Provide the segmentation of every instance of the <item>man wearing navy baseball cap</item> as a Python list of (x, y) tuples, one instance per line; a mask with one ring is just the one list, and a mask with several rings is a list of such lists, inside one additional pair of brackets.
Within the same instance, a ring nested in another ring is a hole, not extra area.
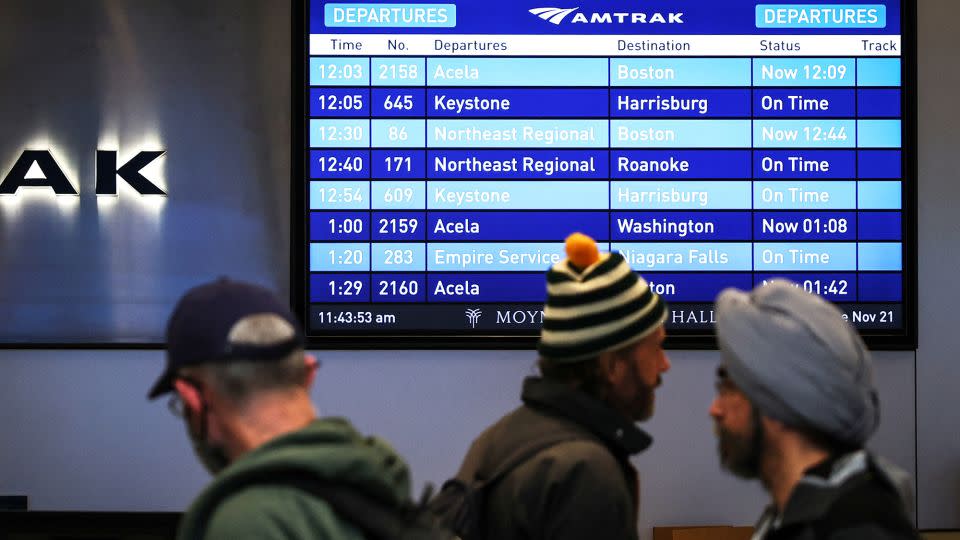
[(773, 501), (758, 521), (754, 540), (828, 539), (903, 540), (918, 538), (909, 517), (909, 479), (905, 473), (863, 449), (879, 422), (879, 401), (874, 385), (870, 354), (857, 332), (836, 306), (788, 281), (776, 280), (747, 292), (727, 288), (716, 300), (717, 321), (716, 328), (722, 361), (718, 369), (717, 394), (709, 410), (718, 438), (721, 464), (737, 476), (760, 479)]
[(318, 366), (317, 360), (304, 352), (304, 337), (299, 323), (286, 304), (264, 287), (224, 278), (191, 289), (179, 301), (167, 325), (167, 366), (148, 394), (151, 399), (170, 393), (170, 410), (182, 418), (199, 460), (216, 478), (197, 498), (180, 523), (179, 539), (305, 538), (363, 539), (360, 529), (338, 517), (325, 501), (296, 486), (269, 479), (296, 477), (370, 493), (383, 502), (401, 505), (410, 500), (409, 472), (405, 463), (385, 441), (361, 435), (344, 418), (318, 418), (309, 396)]

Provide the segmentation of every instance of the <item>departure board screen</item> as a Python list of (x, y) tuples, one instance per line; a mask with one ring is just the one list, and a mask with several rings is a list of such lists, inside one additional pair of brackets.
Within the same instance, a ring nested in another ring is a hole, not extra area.
[(915, 347), (915, 220), (916, 180), (914, 8), (898, 0), (791, 3), (767, 0), (683, 0), (543, 2), (503, 0), (433, 3), (304, 1), (295, 64), (293, 297), (314, 343), (420, 344), (454, 342), (480, 346), (531, 342), (542, 324), (546, 269), (564, 258), (563, 239), (573, 231), (589, 234), (606, 250), (619, 252), (668, 304), (667, 332), (692, 346), (709, 342), (714, 322), (713, 300), (724, 287), (747, 289), (781, 276), (836, 303), (873, 346)]

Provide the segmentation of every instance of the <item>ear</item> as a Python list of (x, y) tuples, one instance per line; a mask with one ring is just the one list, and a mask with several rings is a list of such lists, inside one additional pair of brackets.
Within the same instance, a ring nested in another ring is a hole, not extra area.
[(626, 368), (625, 364), (622, 360), (621, 355), (616, 351), (608, 351), (602, 353), (598, 356), (597, 361), (601, 375), (605, 381), (611, 385), (618, 383), (626, 375)]
[[(766, 437), (776, 440), (780, 440), (785, 433), (794, 431), (781, 422), (762, 414), (760, 416), (760, 421), (763, 427)], [(754, 410), (754, 414), (758, 414), (758, 411)]]
[(186, 407), (193, 411), (199, 411), (201, 408), (202, 399), (199, 388), (182, 379), (177, 378), (173, 380), (174, 391), (178, 393), (185, 406)]
[(317, 371), (319, 367), (319, 362), (312, 354), (305, 354), (304, 359), (306, 369), (306, 373), (304, 383), (304, 387), (308, 390), (312, 387), (315, 380)]

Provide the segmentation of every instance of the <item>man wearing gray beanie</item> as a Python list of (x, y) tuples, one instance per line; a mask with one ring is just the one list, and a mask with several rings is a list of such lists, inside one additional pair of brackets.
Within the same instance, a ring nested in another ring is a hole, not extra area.
[(629, 457), (648, 448), (652, 439), (634, 424), (653, 415), (655, 389), (670, 365), (663, 349), (666, 308), (662, 299), (630, 267), (619, 253), (599, 253), (596, 243), (585, 235), (575, 234), (567, 239), (567, 257), (548, 270), (544, 322), (537, 348), (542, 377), (529, 377), (523, 382), (522, 405), (485, 430), (472, 445), (456, 478), (463, 485), (472, 486), (481, 508), (478, 520), (483, 526), (477, 537), (461, 533), (462, 537), (495, 540), (539, 539), (544, 540), (635, 540), (638, 536), (638, 479)]
[(747, 292), (727, 288), (716, 299), (716, 330), (722, 361), (718, 371), (717, 394), (709, 410), (718, 437), (721, 464), (737, 476), (760, 479), (773, 500), (759, 520), (752, 540), (830, 539), (837, 540), (889, 540), (918, 538), (909, 515), (910, 498), (907, 475), (863, 448), (879, 423), (879, 405), (873, 378), (870, 354), (857, 332), (834, 305), (788, 281), (776, 280)]

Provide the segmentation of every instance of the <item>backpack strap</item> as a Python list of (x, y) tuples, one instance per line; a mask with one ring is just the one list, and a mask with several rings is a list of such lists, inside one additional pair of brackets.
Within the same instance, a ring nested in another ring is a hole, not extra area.
[(513, 470), (542, 451), (564, 442), (585, 439), (585, 437), (567, 432), (553, 434), (529, 443), (516, 449), (504, 459), (487, 475), (476, 471), (471, 478), (462, 479), (455, 477), (446, 481), (437, 496), (428, 504), (428, 508), (435, 514), (442, 525), (458, 534), (463, 540), (476, 540), (484, 537), (485, 505), (488, 491)]
[(477, 489), (483, 489), (496, 483), (516, 468), (543, 451), (563, 443), (579, 440), (589, 440), (585, 437), (580, 435), (568, 433), (554, 434), (544, 439), (537, 440), (519, 448), (512, 453), (496, 467), (488, 477), (477, 479)]

